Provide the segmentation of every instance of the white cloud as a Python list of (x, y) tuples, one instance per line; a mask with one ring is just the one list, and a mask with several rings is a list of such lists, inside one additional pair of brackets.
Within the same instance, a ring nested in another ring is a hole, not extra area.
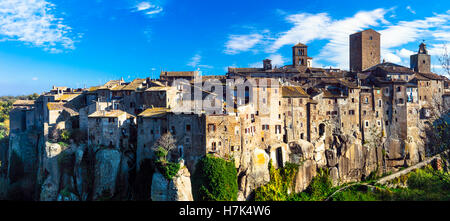
[[(381, 57), (391, 62), (399, 63), (408, 67), (409, 61), (409, 55), (416, 53), (404, 48), (406, 44), (414, 42), (419, 42), (423, 39), (434, 44), (428, 44), (429, 53), (432, 55), (438, 55), (442, 54), (441, 47), (436, 41), (448, 41), (450, 38), (450, 10), (440, 14), (433, 13), (433, 16), (407, 21), (400, 21), (395, 23), (391, 23), (384, 18), (395, 13), (394, 8), (388, 9), (380, 8), (369, 11), (361, 11), (350, 17), (339, 19), (334, 19), (327, 13), (320, 13), (316, 14), (304, 13), (295, 14), (286, 16), (286, 21), (293, 25), (290, 29), (280, 33), (271, 38), (266, 35), (231, 35), (226, 45), (227, 50), (224, 52), (230, 54), (236, 54), (242, 51), (249, 51), (264, 47), (266, 48), (265, 52), (271, 54), (275, 54), (283, 47), (288, 45), (291, 46), (299, 42), (308, 44), (316, 40), (326, 40), (325, 46), (319, 50), (319, 55), (314, 57), (314, 64), (320, 64), (333, 65), (340, 68), (348, 69), (349, 61), (349, 35), (362, 30), (370, 28), (376, 29), (381, 35)], [(254, 66), (262, 66), (261, 62), (251, 64)]]
[(195, 55), (194, 55), (188, 63), (187, 66), (189, 66), (195, 68), (211, 69), (214, 68), (213, 66), (209, 65), (201, 64), (202, 56), (198, 53)]
[(38, 77), (33, 77), (32, 79), (33, 81), (37, 81), (38, 79)]
[(409, 6), (406, 7), (406, 8), (410, 13), (415, 14), (417, 13)]
[(196, 54), (195, 56), (191, 58), (191, 61), (186, 65), (193, 67), (194, 67), (198, 66), (202, 58), (200, 54)]
[(449, 22), (450, 18), (450, 10), (446, 14), (435, 14), (435, 16), (422, 19), (410, 21), (400, 21), (398, 24), (389, 26), (385, 29), (379, 32), (383, 35), (382, 36), (381, 41), (382, 47), (388, 48), (397, 47), (414, 41), (421, 40), (420, 38), (428, 38), (436, 32), (442, 35), (443, 31), (435, 29)]
[(415, 54), (415, 52), (408, 50), (404, 48), (400, 49), (402, 50), (396, 50), (396, 54), (400, 57), (404, 58), (408, 58), (409, 59), (411, 55)]
[(249, 51), (251, 49), (256, 45), (262, 41), (263, 37), (263, 35), (259, 34), (252, 34), (248, 35), (230, 35), (228, 40), (225, 46), (226, 48), (224, 52), (227, 54), (237, 54), (241, 52)]
[(396, 64), (402, 63), (402, 59), (397, 55), (393, 53), (389, 52), (383, 52), (385, 53), (381, 53), (383, 54), (383, 58), (381, 59), (383, 59), (387, 62), (398, 63)]
[(136, 6), (136, 8), (139, 12), (140, 11), (146, 10), (152, 7), (152, 5), (148, 2), (140, 2), (142, 3), (138, 3)]
[(272, 64), (273, 66), (277, 66), (279, 67), (285, 65), (285, 63), (289, 61), (288, 59), (284, 57), (279, 54), (273, 54), (269, 56), (269, 59), (272, 60)]
[(163, 8), (162, 7), (148, 1), (144, 1), (139, 3), (134, 7), (135, 11), (139, 11), (151, 16), (154, 15), (161, 13), (163, 10)]
[(41, 47), (52, 53), (58, 53), (63, 51), (63, 49), (75, 49), (74, 45), (75, 41), (71, 34), (72, 28), (64, 24), (62, 18), (58, 18), (53, 14), (55, 5), (43, 0), (0, 0), (0, 35), (2, 41), (19, 41), (32, 46)]
[(431, 56), (442, 56), (446, 51), (445, 52), (446, 48), (445, 50), (446, 47), (448, 52), (448, 46), (444, 44), (432, 44), (427, 46), (428, 52)]

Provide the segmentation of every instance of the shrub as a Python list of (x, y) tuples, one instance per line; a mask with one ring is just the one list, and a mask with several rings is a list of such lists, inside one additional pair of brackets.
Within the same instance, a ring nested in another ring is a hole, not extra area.
[(290, 163), (286, 163), (285, 167), (279, 169), (275, 169), (272, 165), (272, 161), (269, 162), (270, 179), (269, 183), (256, 189), (255, 192), (255, 201), (287, 201), (290, 197), (289, 191), (293, 186), (293, 182), (295, 178), (299, 165)]
[(208, 201), (236, 201), (237, 199), (238, 188), (237, 179), (237, 171), (233, 162), (231, 161), (227, 161), (223, 159), (207, 155), (200, 160), (197, 166), (197, 169), (193, 181), (194, 192), (194, 196), (197, 200)]
[(180, 164), (178, 163), (166, 162), (165, 164), (161, 163), (157, 164), (158, 168), (162, 174), (166, 179), (171, 180), (178, 172), (180, 168)]
[(60, 134), (60, 137), (61, 141), (66, 142), (68, 142), (71, 137), (71, 132), (68, 130), (62, 130)]

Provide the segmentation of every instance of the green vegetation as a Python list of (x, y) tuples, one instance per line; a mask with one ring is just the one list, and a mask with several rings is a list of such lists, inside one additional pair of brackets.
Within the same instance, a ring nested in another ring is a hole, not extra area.
[(296, 194), (292, 194), (289, 198), (289, 200), (294, 201), (320, 201), (324, 200), (336, 190), (339, 188), (335, 187), (332, 187), (332, 182), (329, 176), (329, 171), (324, 169), (319, 169), (317, 174), (312, 180), (310, 184), (306, 190), (300, 193)]
[(237, 199), (238, 188), (237, 179), (237, 171), (234, 164), (234, 161), (227, 161), (223, 159), (208, 155), (200, 160), (197, 166), (196, 172), (193, 178), (193, 187), (194, 199), (202, 201), (236, 201)]
[(157, 166), (159, 170), (166, 179), (171, 180), (178, 172), (180, 168), (180, 164), (178, 163), (166, 162), (165, 164), (159, 163)]
[(449, 172), (435, 170), (430, 166), (415, 171), (401, 177), (391, 182), (394, 184), (404, 184), (408, 186), (407, 188), (391, 188), (384, 186), (368, 183), (373, 183), (376, 178), (375, 173), (369, 175), (363, 183), (346, 184), (338, 187), (332, 187), (332, 183), (327, 170), (319, 170), (317, 176), (313, 178), (309, 186), (305, 191), (296, 194), (294, 193), (289, 194), (288, 190), (292, 190), (293, 180), (297, 171), (293, 165), (288, 165), (283, 168), (279, 169), (270, 168), (271, 181), (267, 184), (255, 190), (255, 201), (324, 201), (339, 189), (344, 188), (330, 199), (336, 201), (446, 201), (450, 200), (450, 176)]
[(275, 169), (272, 165), (272, 161), (269, 162), (270, 179), (269, 183), (256, 189), (255, 192), (255, 201), (284, 201), (289, 200), (290, 196), (288, 192), (293, 188), (293, 182), (295, 178), (299, 165), (288, 163), (284, 167), (279, 169)]
[(61, 141), (66, 142), (68, 142), (71, 136), (71, 132), (68, 130), (62, 130), (62, 133), (61, 131), (60, 137)]
[(165, 178), (171, 180), (178, 172), (180, 168), (180, 164), (178, 163), (171, 162), (167, 160), (168, 151), (165, 149), (161, 147), (160, 146), (154, 154), (158, 157), (155, 161), (156, 168), (160, 169), (159, 170)]
[(446, 201), (450, 200), (450, 176), (448, 172), (434, 170), (431, 166), (427, 166), (426, 168), (417, 170), (405, 176), (401, 177), (393, 183), (401, 183), (405, 182), (408, 186), (408, 188), (390, 188), (383, 186), (376, 186), (373, 188), (369, 188), (361, 186), (355, 186), (347, 189), (337, 194), (333, 198), (334, 201), (406, 201)]

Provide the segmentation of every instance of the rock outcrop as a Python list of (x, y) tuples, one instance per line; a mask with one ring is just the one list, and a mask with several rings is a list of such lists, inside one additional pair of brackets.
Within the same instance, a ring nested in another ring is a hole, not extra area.
[(316, 176), (317, 172), (317, 163), (313, 160), (305, 160), (298, 168), (298, 169), (294, 182), (294, 191), (297, 193), (301, 192), (306, 189), (309, 185), (312, 179)]
[(176, 175), (170, 180), (166, 179), (157, 169), (153, 176), (151, 190), (151, 197), (152, 201), (193, 201), (192, 191), (191, 180), (190, 174), (188, 170), (182, 162), (181, 168)]
[(99, 199), (103, 197), (111, 197), (115, 194), (116, 190), (116, 184), (117, 178), (119, 174), (121, 158), (121, 154), (118, 150), (112, 149), (101, 149), (96, 154), (95, 174), (94, 187), (93, 193), (94, 195), (93, 199), (95, 200)]
[[(247, 155), (248, 159), (247, 160), (251, 162), (246, 164), (241, 164), (240, 171), (238, 174), (238, 187), (239, 185), (238, 200), (242, 201), (248, 200), (253, 190), (262, 185), (264, 185), (270, 181), (269, 164), (270, 160), (270, 156), (262, 149), (256, 148), (252, 155)], [(247, 165), (247, 167), (242, 166)]]

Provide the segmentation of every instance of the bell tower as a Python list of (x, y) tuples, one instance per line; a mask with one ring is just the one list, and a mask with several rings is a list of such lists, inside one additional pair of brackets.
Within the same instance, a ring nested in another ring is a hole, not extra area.
[(292, 47), (293, 51), (293, 66), (296, 67), (311, 67), (312, 65), (312, 58), (307, 56), (307, 52), (308, 46), (301, 43), (298, 43), (298, 44)]
[(410, 68), (417, 72), (422, 73), (430, 73), (431, 71), (431, 57), (428, 53), (425, 42), (423, 42), (419, 45), (419, 49), (417, 54), (411, 55), (410, 60)]

